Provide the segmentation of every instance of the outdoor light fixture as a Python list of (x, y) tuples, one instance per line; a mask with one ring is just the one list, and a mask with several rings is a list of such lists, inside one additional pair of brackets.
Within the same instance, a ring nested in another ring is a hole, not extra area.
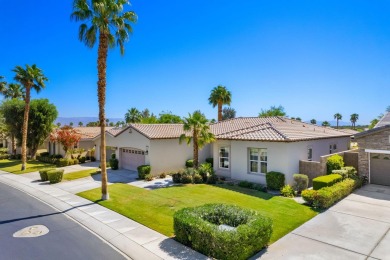
[(145, 156), (146, 155), (148, 155), (148, 152), (149, 146), (146, 146)]

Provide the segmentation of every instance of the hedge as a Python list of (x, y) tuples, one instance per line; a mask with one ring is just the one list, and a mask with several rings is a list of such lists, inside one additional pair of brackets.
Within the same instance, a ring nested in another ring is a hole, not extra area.
[[(57, 159), (56, 162), (56, 166), (59, 167), (63, 167), (71, 165), (73, 165), (75, 161), (73, 159), (61, 158), (62, 159)], [(77, 160), (76, 158), (75, 160)]]
[(327, 164), (326, 162), (327, 168), (327, 173), (330, 174), (331, 174), (333, 170), (340, 170), (344, 165), (343, 157), (337, 154), (330, 156), (327, 160)]
[(1, 154), (0, 157), (0, 159), (7, 159), (11, 156), (8, 154)]
[[(218, 259), (247, 259), (266, 246), (269, 241), (273, 231), (272, 222), (270, 218), (251, 210), (243, 209), (237, 206), (222, 204), (207, 204), (199, 207), (181, 209), (174, 214), (174, 223), (175, 239), (181, 243), (190, 247), (210, 257)], [(233, 227), (232, 230), (220, 227), (222, 225)]]
[(267, 188), (269, 189), (276, 190), (280, 190), (285, 184), (285, 176), (283, 173), (271, 171), (271, 172), (266, 173), (266, 180)]
[(151, 166), (149, 165), (142, 165), (137, 167), (138, 175), (139, 179), (145, 179), (145, 177), (148, 173), (149, 175), (151, 171)]
[(43, 169), (39, 171), (40, 177), (41, 177), (41, 181), (48, 181), (48, 176), (47, 172), (52, 170), (54, 169), (49, 168), (47, 169)]
[(352, 179), (348, 178), (329, 187), (325, 187), (318, 190), (304, 190), (302, 193), (302, 198), (310, 205), (317, 207), (324, 208), (328, 208), (338, 201), (350, 194), (355, 189), (362, 185), (362, 181), (359, 179)]
[(51, 184), (58, 183), (62, 181), (64, 170), (62, 169), (55, 169), (47, 172), (48, 179)]
[(314, 190), (318, 190), (324, 187), (328, 187), (331, 186), (340, 181), (343, 179), (341, 175), (337, 174), (330, 174), (328, 175), (320, 176), (316, 178), (313, 179), (313, 188)]

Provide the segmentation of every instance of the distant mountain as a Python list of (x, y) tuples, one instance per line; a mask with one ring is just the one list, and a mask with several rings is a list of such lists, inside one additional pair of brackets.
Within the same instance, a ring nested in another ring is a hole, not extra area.
[[(98, 117), (58, 117), (55, 122), (55, 124), (60, 123), (61, 123), (62, 127), (64, 125), (69, 125), (72, 121), (74, 125), (74, 126), (78, 126), (78, 122), (82, 122), (84, 126), (88, 123), (90, 122), (94, 122), (98, 121)], [(122, 118), (108, 118), (109, 120), (109, 122), (113, 122), (115, 123), (119, 121), (124, 121), (124, 119)]]

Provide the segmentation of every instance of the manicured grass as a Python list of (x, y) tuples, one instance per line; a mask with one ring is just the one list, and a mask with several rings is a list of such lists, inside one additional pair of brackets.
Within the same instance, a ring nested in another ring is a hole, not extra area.
[(38, 171), (41, 169), (46, 168), (55, 168), (55, 165), (41, 162), (39, 161), (33, 160), (29, 160), (27, 163), (26, 169), (23, 171), (21, 171), (21, 161), (19, 160), (13, 160), (3, 159), (5, 160), (0, 160), (0, 170), (16, 174), (21, 174)]
[(93, 175), (101, 173), (100, 172), (100, 170), (96, 169), (87, 169), (89, 170), (85, 170), (64, 174), (63, 179), (63, 180), (70, 181), (77, 179), (88, 177)]
[(258, 211), (272, 218), (274, 230), (271, 239), (271, 243), (277, 240), (286, 234), (310, 219), (318, 213), (306, 206), (301, 205), (290, 199), (272, 195), (258, 191), (241, 188), (236, 186), (220, 185), (213, 186), (204, 184), (194, 185), (177, 186), (152, 190), (147, 190), (135, 187), (125, 184), (114, 184), (109, 186), (110, 200), (106, 201), (100, 201), (101, 189), (96, 189), (80, 193), (78, 195), (102, 205), (155, 230), (165, 235), (170, 236), (174, 236), (173, 225), (173, 215), (175, 211), (185, 207), (191, 207), (211, 203), (219, 203), (234, 204), (246, 208)]

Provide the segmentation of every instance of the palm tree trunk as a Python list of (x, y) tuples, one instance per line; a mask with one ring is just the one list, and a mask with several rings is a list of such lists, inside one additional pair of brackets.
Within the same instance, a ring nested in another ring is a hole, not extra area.
[(337, 130), (339, 125), (339, 120), (338, 119), (336, 120), (337, 124)]
[(106, 34), (100, 33), (99, 37), (98, 58), (98, 92), (99, 114), (99, 120), (101, 131), (100, 157), (101, 172), (102, 180), (102, 200), (109, 200), (109, 195), (107, 187), (108, 177), (107, 179), (106, 158), (106, 149), (105, 126), (105, 112), (106, 78), (106, 69), (108, 49), (108, 39)]
[(222, 121), (222, 103), (220, 102), (218, 102), (218, 121)]
[(26, 148), (27, 143), (27, 139), (28, 121), (30, 105), (30, 90), (31, 86), (28, 85), (24, 88), (26, 88), (25, 100), (25, 104), (24, 117), (22, 131), (22, 164), (21, 169), (22, 171), (26, 169), (27, 155), (27, 146)]
[(16, 146), (15, 135), (13, 134), (11, 134), (11, 138), (12, 152), (13, 155), (16, 156)]
[(198, 169), (199, 162), (197, 161), (199, 161), (198, 156), (198, 138), (197, 133), (194, 129), (193, 134), (193, 147), (194, 163), (194, 168), (197, 169)]

